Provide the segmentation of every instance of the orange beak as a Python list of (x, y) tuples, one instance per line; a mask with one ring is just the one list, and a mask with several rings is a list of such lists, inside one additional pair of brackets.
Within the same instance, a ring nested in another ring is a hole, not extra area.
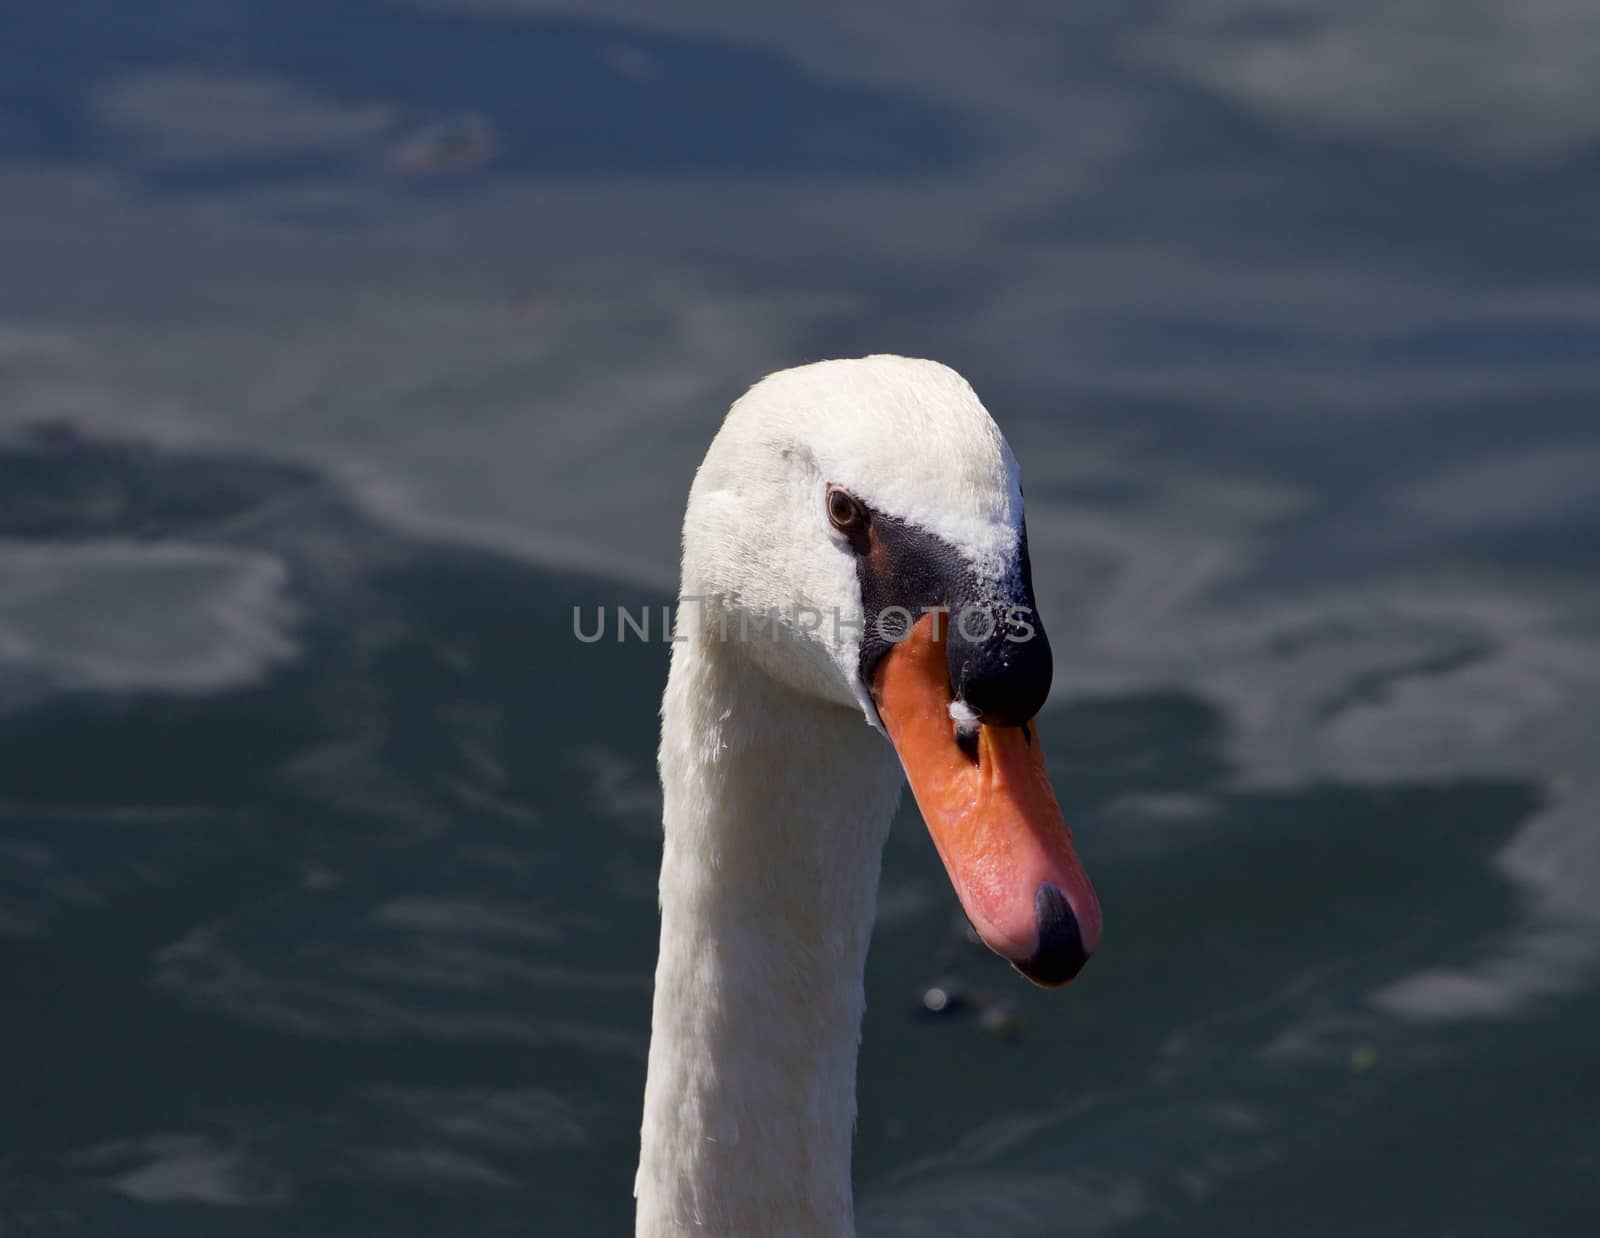
[(958, 743), (942, 630), (934, 622), (949, 617), (925, 613), (906, 638), (885, 654), (874, 676), (873, 695), (882, 720), (904, 768), (917, 804), (966, 914), (985, 944), (1038, 984), (1054, 986), (1071, 980), (1100, 942), (1101, 911), (1051, 787), (1033, 720), (1022, 726), (980, 725), (975, 745)]

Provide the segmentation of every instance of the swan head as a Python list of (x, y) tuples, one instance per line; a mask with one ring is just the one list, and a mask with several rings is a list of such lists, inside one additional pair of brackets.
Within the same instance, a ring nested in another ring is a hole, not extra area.
[(685, 519), (680, 623), (698, 624), (798, 693), (861, 711), (863, 743), (874, 742), (869, 727), (886, 733), (897, 754), (967, 915), (985, 942), (1039, 984), (1060, 984), (1074, 976), (1100, 939), (1100, 911), (1044, 772), (1034, 719), (1051, 686), (1052, 654), (1034, 606), (1019, 467), (1000, 430), (964, 378), (939, 363), (890, 355), (816, 363), (769, 375), (734, 404), (696, 476)]

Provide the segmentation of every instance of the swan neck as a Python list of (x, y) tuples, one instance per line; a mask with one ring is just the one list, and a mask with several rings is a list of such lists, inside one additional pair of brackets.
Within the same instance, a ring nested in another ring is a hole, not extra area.
[(660, 759), (664, 799), (664, 844), (660, 888), (662, 922), (637, 1187), (637, 1234), (847, 1235), (853, 1232), (850, 1163), (865, 957), (875, 909), (882, 846), (902, 782), (892, 751), (853, 710), (796, 693), (770, 677), (737, 645), (701, 633), (675, 645), (664, 708)]

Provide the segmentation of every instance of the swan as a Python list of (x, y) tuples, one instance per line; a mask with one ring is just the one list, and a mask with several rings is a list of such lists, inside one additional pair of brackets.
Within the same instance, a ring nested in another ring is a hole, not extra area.
[(664, 836), (659, 888), (660, 934), (636, 1186), (636, 1235), (803, 1238), (854, 1234), (851, 1151), (865, 956), (875, 911), (881, 852), (903, 786), (908, 782), (964, 910), (983, 942), (1039, 985), (1070, 981), (1100, 941), (1101, 913), (1045, 774), (1034, 719), (1048, 692), (1053, 662), (1033, 601), (1018, 465), (997, 426), (964, 378), (940, 363), (887, 355), (818, 362), (766, 376), (732, 405), (692, 482), (683, 528), (681, 582), (659, 744)]

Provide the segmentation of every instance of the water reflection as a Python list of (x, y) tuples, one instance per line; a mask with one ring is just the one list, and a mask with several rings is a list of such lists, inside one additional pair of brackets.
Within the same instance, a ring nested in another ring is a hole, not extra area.
[[(0, 51), (0, 439), (0, 966), (13, 999), (1, 1109), (15, 1138), (0, 1223), (22, 1233), (523, 1232), (533, 1212), (564, 1233), (625, 1227), (647, 1017), (657, 813), (652, 765), (661, 647), (613, 644), (589, 658), (566, 643), (571, 604), (659, 601), (672, 586), (682, 495), (723, 407), (757, 374), (816, 355), (891, 350), (941, 357), (973, 379), (1025, 463), (1036, 583), (1062, 662), (1045, 742), (1115, 926), (1104, 958), (1064, 1003), (1014, 989), (949, 931), (950, 895), (917, 828), (896, 829), (872, 965), (858, 1157), (864, 1232), (1309, 1232), (1576, 1231), (1596, 1150), (1582, 1110), (1600, 945), (1592, 735), (1600, 685), (1595, 395), (1600, 383), (1594, 15), (1570, 0), (1518, 7), (1249, 0), (1077, 8), (882, 5), (790, 14), (603, 0), (577, 13), (537, 0), (369, 0), (337, 8), (229, 0), (137, 14), (105, 1), (19, 16)], [(1020, 1036), (906, 1018), (919, 987), (938, 969), (1018, 1004)], [(1456, 1147), (1460, 1130), (1517, 1132)]]

